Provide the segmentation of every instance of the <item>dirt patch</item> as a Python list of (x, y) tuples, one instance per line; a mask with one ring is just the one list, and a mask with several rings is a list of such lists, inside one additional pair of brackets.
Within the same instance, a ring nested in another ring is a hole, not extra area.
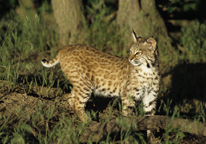
[[(62, 96), (56, 97), (57, 88), (51, 88), (49, 89), (44, 87), (41, 91), (44, 91), (44, 96), (40, 95), (40, 93), (36, 90), (41, 88), (32, 88), (28, 94), (28, 85), (17, 85), (12, 91), (7, 88), (5, 83), (1, 88), (0, 99), (0, 115), (6, 117), (10, 116), (12, 119), (8, 127), (14, 127), (18, 125), (20, 120), (30, 124), (28, 116), (31, 116), (41, 109), (43, 111), (50, 109), (54, 110), (52, 117), (50, 121), (50, 127), (51, 129), (59, 122), (61, 114), (65, 112), (65, 116), (69, 118), (76, 118), (76, 124), (80, 124), (79, 120), (74, 113), (74, 111), (70, 108), (68, 103), (66, 99), (66, 94), (60, 95)], [(99, 102), (99, 97), (95, 97), (89, 101), (87, 107), (88, 110), (92, 109), (98, 111), (98, 117), (101, 117), (102, 119), (106, 119), (111, 111), (115, 114), (112, 115), (113, 118), (118, 115), (118, 110), (107, 107), (108, 103), (111, 106), (112, 104), (111, 99), (102, 99), (101, 97)], [(200, 136), (192, 135), (188, 133), (185, 133), (183, 138), (178, 142), (183, 143), (203, 143), (206, 141), (206, 137)], [(37, 128), (33, 127), (33, 133), (31, 134), (31, 138), (33, 137), (34, 140), (38, 141), (37, 138), (38, 133)], [(165, 142), (165, 131), (161, 131), (154, 136), (158, 137), (162, 137), (161, 140)], [(177, 138), (174, 132), (169, 135), (169, 141), (176, 141)], [(46, 129), (45, 120), (42, 120), (41, 124), (42, 129)], [(0, 123), (1, 125), (4, 123), (4, 119), (1, 119)], [(106, 105), (102, 104), (106, 102)]]

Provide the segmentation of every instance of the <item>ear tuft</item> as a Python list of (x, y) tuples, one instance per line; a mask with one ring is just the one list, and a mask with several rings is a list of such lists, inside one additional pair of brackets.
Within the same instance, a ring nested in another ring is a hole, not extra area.
[(132, 30), (132, 34), (134, 42), (135, 44), (137, 41), (139, 40), (137, 40), (139, 36), (133, 31), (135, 30)]
[(157, 41), (156, 43), (155, 39), (151, 38), (148, 38), (147, 40), (147, 44), (148, 42), (151, 46), (154, 51), (156, 48)]

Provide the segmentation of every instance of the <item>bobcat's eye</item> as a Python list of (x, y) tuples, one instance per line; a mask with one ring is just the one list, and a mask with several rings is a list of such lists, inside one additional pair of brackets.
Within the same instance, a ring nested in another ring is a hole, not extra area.
[(142, 53), (140, 52), (135, 52), (135, 55), (140, 55)]

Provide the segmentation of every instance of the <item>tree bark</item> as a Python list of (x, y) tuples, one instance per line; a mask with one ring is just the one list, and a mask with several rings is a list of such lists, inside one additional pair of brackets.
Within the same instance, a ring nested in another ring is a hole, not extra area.
[(157, 9), (156, 10), (155, 0), (119, 0), (118, 12), (117, 17), (117, 24), (118, 24), (123, 35), (127, 43), (126, 46), (129, 48), (133, 42), (132, 35), (131, 37), (132, 29), (140, 36), (143, 37), (151, 37), (155, 38), (158, 42), (158, 45), (163, 51), (165, 48), (170, 50), (171, 52), (172, 45), (171, 47), (171, 42), (167, 32), (167, 29), (164, 22)]
[(75, 40), (75, 36), (80, 32), (82, 27), (83, 27), (83, 18), (84, 20), (83, 11), (83, 5), (81, 0), (52, 0), (52, 5), (55, 19), (58, 26), (59, 41), (59, 45), (66, 45), (71, 43)]
[(160, 128), (163, 129), (170, 129), (179, 128), (179, 130), (193, 134), (204, 136), (206, 136), (206, 124), (201, 122), (197, 122), (181, 118), (177, 118), (173, 119), (173, 118), (166, 116), (162, 116), (157, 115), (153, 116), (145, 116), (137, 118), (134, 118), (124, 117), (121, 119), (114, 119), (110, 120), (105, 124), (99, 123), (92, 121), (89, 126), (83, 133), (80, 137), (80, 142), (87, 142), (90, 138), (93, 142), (97, 142), (108, 135), (108, 133), (116, 133), (120, 131), (121, 130), (125, 130), (125, 131), (129, 129), (132, 131), (149, 130), (155, 130)]

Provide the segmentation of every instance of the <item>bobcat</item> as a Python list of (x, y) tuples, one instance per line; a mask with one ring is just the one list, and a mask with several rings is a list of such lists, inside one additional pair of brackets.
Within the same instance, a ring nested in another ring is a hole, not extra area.
[(135, 101), (142, 101), (144, 110), (147, 113), (145, 114), (150, 116), (155, 114), (156, 106), (156, 101), (158, 94), (160, 77), (159, 72), (158, 55), (156, 45), (156, 41), (152, 38), (145, 39), (135, 34), (134, 30), (132, 34), (133, 35), (134, 43), (130, 50), (130, 55), (128, 59), (120, 57), (115, 56), (98, 50), (91, 46), (87, 45), (72, 45), (68, 46), (61, 50), (53, 60), (49, 61), (45, 59), (41, 60), (44, 67), (52, 67), (60, 62), (61, 68), (64, 73), (67, 77), (73, 86), (73, 88), (70, 94), (68, 94), (68, 101), (71, 106), (75, 111), (79, 118), (84, 122), (88, 121), (89, 119), (85, 112), (85, 106), (90, 97), (92, 92), (97, 93), (95, 94), (110, 97), (120, 97), (122, 101), (122, 112), (124, 116), (131, 114), (133, 109), (135, 106)]

